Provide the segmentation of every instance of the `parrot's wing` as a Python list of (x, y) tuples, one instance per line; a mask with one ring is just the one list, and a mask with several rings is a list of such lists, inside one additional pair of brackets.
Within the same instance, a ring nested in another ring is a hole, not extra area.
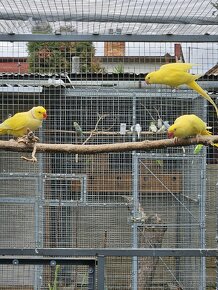
[(18, 113), (16, 114), (12, 117), (4, 121), (0, 126), (1, 129), (12, 130), (19, 130), (27, 126), (28, 120), (29, 119), (28, 116), (25, 111), (25, 113)]
[(177, 119), (173, 122), (175, 123), (182, 122), (180, 121), (184, 122), (188, 122), (192, 124), (196, 123), (198, 124), (200, 123), (198, 122), (203, 123), (201, 122), (206, 123), (202, 121), (200, 118), (193, 114), (187, 114), (177, 117)]
[(160, 70), (164, 69), (165, 70), (177, 70), (186, 72), (193, 67), (193, 64), (189, 63), (169, 63), (171, 64), (166, 64), (161, 66), (160, 69)]

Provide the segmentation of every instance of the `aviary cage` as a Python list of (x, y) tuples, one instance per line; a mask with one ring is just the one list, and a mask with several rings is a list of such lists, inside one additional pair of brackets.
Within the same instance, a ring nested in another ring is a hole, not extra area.
[[(217, 174), (216, 149), (204, 147), (198, 155), (194, 154), (194, 146), (178, 147), (138, 152), (108, 153), (89, 155), (58, 153), (37, 153), (37, 163), (26, 162), (19, 157), (30, 153), (0, 151), (0, 208), (0, 249), (1, 258), (0, 289), (47, 289), (57, 282), (58, 289), (93, 289), (96, 283), (98, 289), (214, 289), (216, 282), (215, 255), (205, 253), (216, 246), (216, 190)], [(81, 144), (108, 144), (122, 142), (139, 142), (143, 140), (157, 140), (167, 138), (166, 131), (158, 127), (158, 120), (167, 121), (170, 125), (181, 114), (195, 114), (207, 121), (216, 134), (217, 124), (214, 110), (201, 96), (185, 87), (176, 90), (163, 86), (154, 85), (147, 87), (143, 79), (149, 71), (159, 68), (161, 64), (179, 61), (196, 63), (193, 73), (207, 73), (198, 81), (216, 101), (217, 85), (217, 40), (216, 6), (206, 1), (185, 1), (181, 7), (180, 1), (128, 1), (124, 3), (117, 1), (86, 1), (80, 4), (63, 0), (50, 2), (26, 1), (15, 2), (10, 6), (7, 1), (2, 1), (0, 64), (1, 121), (19, 111), (25, 111), (38, 104), (42, 105), (47, 109), (49, 117), (37, 133), (42, 143)], [(162, 250), (160, 256), (133, 256), (130, 251), (138, 249)], [(84, 255), (72, 254), (70, 258), (78, 256), (72, 263), (67, 254), (61, 254), (62, 249), (87, 250)], [(142, 131), (139, 137), (134, 129), (136, 124), (140, 124)], [(102, 265), (99, 256), (104, 258), (104, 271), (97, 265)], [(173, 256), (172, 252), (177, 249), (182, 250), (178, 256)], [(196, 256), (187, 250), (200, 249)], [(119, 252), (108, 254), (108, 249), (114, 249)], [(10, 260), (3, 260), (13, 254), (12, 265)], [(52, 254), (39, 254), (52, 249)], [(130, 250), (129, 254), (123, 254), (122, 249)], [(1, 140), (9, 140), (9, 136), (2, 136)], [(42, 259), (34, 262), (34, 255)], [(75, 121), (80, 127), (82, 132), (75, 127)], [(98, 256), (99, 249), (106, 253)], [(91, 254), (94, 248), (96, 256)], [(65, 260), (58, 259), (61, 255)]]

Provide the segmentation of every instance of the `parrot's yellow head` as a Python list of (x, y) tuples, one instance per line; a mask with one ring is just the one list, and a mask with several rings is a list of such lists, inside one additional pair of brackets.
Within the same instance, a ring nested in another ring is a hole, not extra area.
[(156, 76), (155, 78), (156, 74), (156, 71), (153, 72), (149, 73), (148, 73), (145, 78), (146, 85), (147, 84), (152, 84), (156, 83)]
[(177, 126), (175, 124), (171, 125), (168, 129), (168, 138), (174, 138), (175, 136), (175, 134), (177, 130)]
[(168, 138), (172, 138), (176, 137), (179, 138), (183, 138), (187, 137), (187, 129), (186, 127), (181, 124), (183, 123), (178, 122), (178, 123), (171, 125), (168, 129)]
[(33, 107), (31, 110), (32, 115), (33, 113), (34, 118), (41, 120), (46, 119), (47, 117), (47, 113), (45, 108), (41, 106), (36, 106), (38, 107)]

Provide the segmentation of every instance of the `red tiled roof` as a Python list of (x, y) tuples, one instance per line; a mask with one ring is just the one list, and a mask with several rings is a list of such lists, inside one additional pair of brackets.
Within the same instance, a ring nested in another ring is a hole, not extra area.
[(28, 63), (12, 62), (0, 62), (0, 72), (15, 73), (28, 73)]
[(28, 73), (28, 68), (29, 66), (27, 62), (27, 58), (25, 57), (0, 57), (0, 72), (11, 73)]

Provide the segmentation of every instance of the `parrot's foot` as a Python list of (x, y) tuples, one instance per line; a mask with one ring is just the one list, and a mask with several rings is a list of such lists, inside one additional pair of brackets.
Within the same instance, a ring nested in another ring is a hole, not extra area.
[[(179, 138), (178, 137), (174, 137), (173, 140), (174, 144), (177, 144), (179, 140)], [(182, 148), (183, 154), (185, 154), (185, 149), (183, 145)]]
[(37, 162), (37, 158), (35, 157), (37, 145), (35, 141), (33, 148), (32, 155), (31, 153), (32, 158), (24, 157), (26, 156), (21, 156), (21, 159), (31, 162)]
[(22, 137), (18, 137), (17, 140), (18, 143), (24, 143), (25, 145), (28, 144), (28, 140), (27, 135), (26, 135)]
[(177, 144), (179, 139), (177, 138), (179, 137), (174, 137), (173, 140), (174, 144)]
[(197, 143), (199, 143), (200, 136), (201, 137), (203, 136), (201, 134), (197, 134), (196, 137)]
[(18, 143), (23, 143), (27, 145), (28, 144), (30, 144), (35, 143), (39, 141), (39, 138), (36, 136), (35, 136), (33, 132), (28, 129), (27, 128), (27, 133), (28, 131), (27, 135), (22, 136), (24, 137), (19, 137), (17, 140)]

